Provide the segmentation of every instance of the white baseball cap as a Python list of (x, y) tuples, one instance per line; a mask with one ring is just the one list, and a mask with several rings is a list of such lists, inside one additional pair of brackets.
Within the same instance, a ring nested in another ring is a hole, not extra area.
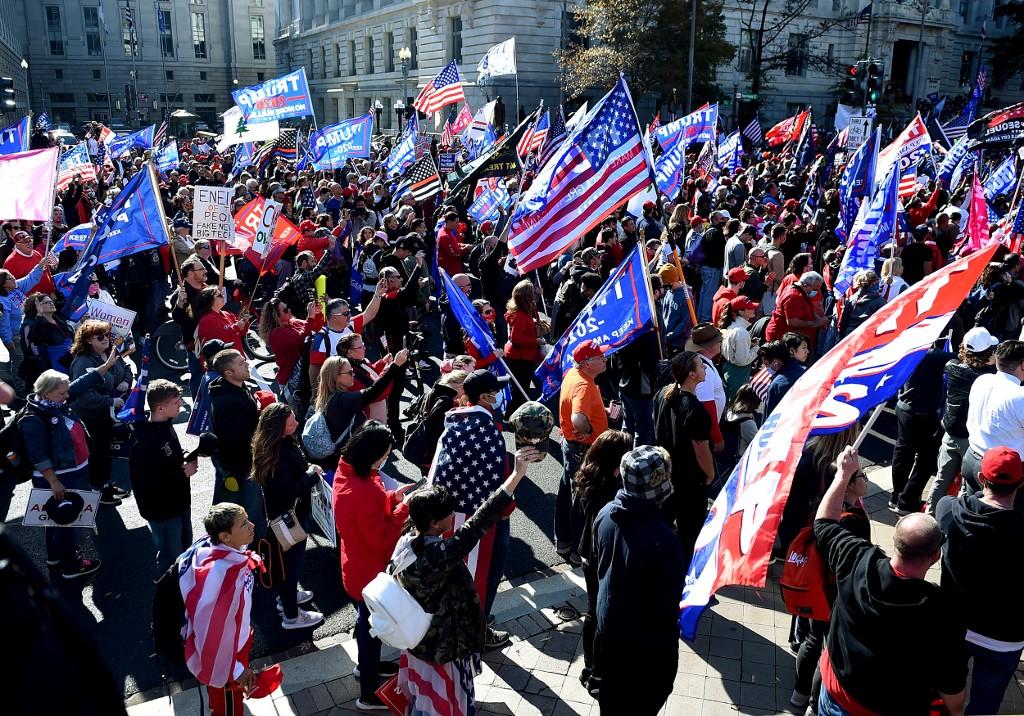
[(963, 343), (967, 350), (974, 353), (979, 353), (989, 349), (999, 343), (998, 339), (990, 334), (984, 327), (975, 327), (968, 331), (964, 336)]

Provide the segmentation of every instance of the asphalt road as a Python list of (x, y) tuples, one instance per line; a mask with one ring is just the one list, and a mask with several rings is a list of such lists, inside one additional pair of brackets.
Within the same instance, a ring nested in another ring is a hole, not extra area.
[[(104, 566), (90, 578), (68, 582), (57, 577), (53, 581), (94, 637), (105, 661), (127, 696), (162, 685), (161, 672), (152, 653), (150, 624), (153, 590), (152, 584), (154, 552), (148, 527), (137, 511), (134, 498), (129, 497), (119, 507), (101, 506), (95, 535), (80, 530), (80, 543), (86, 556), (102, 558)], [(316, 594), (313, 608), (325, 614), (325, 621), (315, 630), (283, 631), (270, 593), (257, 587), (254, 598), (253, 623), (255, 630), (253, 657), (280, 652), (307, 642), (351, 630), (356, 614), (341, 586), (338, 552), (318, 536), (308, 540), (301, 578), (302, 585)], [(554, 500), (561, 469), (555, 458), (550, 456), (530, 469), (529, 477), (517, 491), (518, 509), (512, 517), (512, 540), (506, 576), (520, 576), (560, 562), (552, 543)], [(39, 565), (46, 565), (42, 529), (20, 526), (30, 492), (27, 483), (17, 489), (6, 524)], [(214, 472), (209, 460), (201, 458), (199, 471), (192, 479), (192, 516), (195, 536), (203, 533), (202, 520), (212, 501)], [(395, 454), (383, 470), (399, 481), (411, 482), (419, 478), (419, 470)], [(186, 453), (196, 445), (197, 439), (183, 432), (188, 418), (187, 407), (177, 422), (178, 436)], [(114, 478), (121, 487), (130, 488), (126, 460), (115, 460)], [(177, 379), (152, 360), (150, 378)], [(427, 345), (439, 352), (439, 341), (435, 338)], [(260, 372), (270, 378), (271, 366), (263, 366)], [(510, 433), (506, 433), (509, 450), (514, 450)]]
[[(103, 566), (93, 577), (71, 583), (58, 578), (54, 582), (99, 645), (100, 654), (124, 690), (125, 697), (162, 685), (161, 671), (153, 654), (150, 629), (154, 552), (149, 531), (138, 511), (131, 496), (118, 507), (100, 507), (96, 534), (80, 533), (84, 554), (103, 559)], [(325, 620), (316, 630), (286, 631), (281, 628), (271, 593), (257, 587), (254, 598), (253, 623), (255, 630), (253, 657), (279, 652), (352, 629), (356, 613), (341, 586), (338, 552), (316, 537), (309, 540), (301, 577), (302, 586), (315, 592), (314, 608), (325, 614)], [(561, 562), (552, 545), (554, 499), (562, 467), (551, 454), (543, 462), (532, 466), (528, 478), (517, 491), (518, 510), (512, 516), (512, 542), (506, 576), (520, 576)], [(42, 529), (21, 527), (30, 487), (24, 484), (16, 492), (7, 524), (40, 566), (46, 564)], [(203, 533), (201, 521), (212, 501), (214, 471), (208, 460), (201, 459), (199, 472), (193, 477), (192, 517), (195, 536)], [(862, 456), (871, 463), (889, 463), (893, 447), (885, 439), (870, 435), (861, 448)], [(395, 454), (383, 470), (399, 481), (411, 482), (419, 478), (418, 469)], [(890, 438), (895, 437), (895, 420), (889, 411), (882, 415), (872, 431)], [(188, 418), (187, 407), (176, 424), (184, 451), (192, 449), (198, 441), (183, 431)], [(115, 460), (114, 476), (119, 486), (130, 488), (126, 460)], [(153, 360), (151, 378), (181, 379), (168, 374)], [(435, 325), (434, 335), (428, 335), (428, 347), (435, 354), (440, 353)], [(511, 434), (506, 433), (508, 449), (513, 450)], [(260, 372), (270, 377), (270, 366), (263, 366)]]

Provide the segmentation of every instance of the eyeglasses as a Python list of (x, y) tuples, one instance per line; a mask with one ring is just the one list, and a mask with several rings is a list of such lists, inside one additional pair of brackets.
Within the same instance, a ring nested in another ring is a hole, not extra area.
[(339, 370), (338, 375), (350, 375), (354, 373), (354, 370), (349, 370), (347, 371), (340, 371)]
[(361, 344), (357, 346), (352, 346), (348, 349), (351, 351), (363, 350), (366, 348), (365, 344)]
[(38, 302), (38, 305), (55, 305), (55, 302), (51, 299), (45, 299)]
[(331, 314), (331, 317), (346, 317), (350, 316), (351, 311), (345, 311), (343, 312), (336, 312)]

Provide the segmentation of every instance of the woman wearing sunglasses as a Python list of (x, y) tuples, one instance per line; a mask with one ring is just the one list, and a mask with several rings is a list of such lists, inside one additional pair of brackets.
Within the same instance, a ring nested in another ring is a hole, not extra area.
[[(466, 353), (475, 360), (475, 366), (468, 369), (468, 373), (477, 368), (486, 368), (504, 355), (504, 351), (496, 346), (490, 355), (483, 357), (481, 353), (472, 342), (467, 334), (463, 331), (463, 340)], [(474, 307), (483, 320), (489, 331), (492, 338), (492, 343), (496, 342), (495, 333), (495, 322), (497, 318), (497, 313), (490, 302), (484, 299), (477, 299), (472, 302)]]

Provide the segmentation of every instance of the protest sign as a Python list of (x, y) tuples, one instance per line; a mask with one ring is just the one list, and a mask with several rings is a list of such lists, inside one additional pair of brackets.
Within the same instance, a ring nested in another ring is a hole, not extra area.
[(282, 207), (282, 203), (271, 200), (265, 200), (264, 209), (259, 226), (256, 229), (254, 238), (252, 244), (252, 250), (258, 254), (260, 258), (266, 257), (270, 247), (274, 229)]
[(125, 338), (131, 335), (131, 328), (136, 316), (136, 312), (116, 305), (97, 300), (89, 300), (87, 314), (90, 318), (110, 323), (112, 332), (119, 338)]
[(95, 522), (101, 495), (100, 491), (82, 490), (65, 490), (65, 493), (76, 493), (82, 497), (84, 504), (81, 511), (73, 522), (66, 524), (58, 524), (51, 519), (44, 508), (47, 502), (53, 495), (53, 489), (33, 488), (30, 492), (27, 508), (23, 519), (22, 526), (95, 528)]
[(229, 241), (233, 239), (234, 227), (234, 221), (231, 211), (232, 189), (228, 187), (196, 186), (193, 213), (193, 226), (192, 235), (195, 240), (204, 239), (212, 241)]

